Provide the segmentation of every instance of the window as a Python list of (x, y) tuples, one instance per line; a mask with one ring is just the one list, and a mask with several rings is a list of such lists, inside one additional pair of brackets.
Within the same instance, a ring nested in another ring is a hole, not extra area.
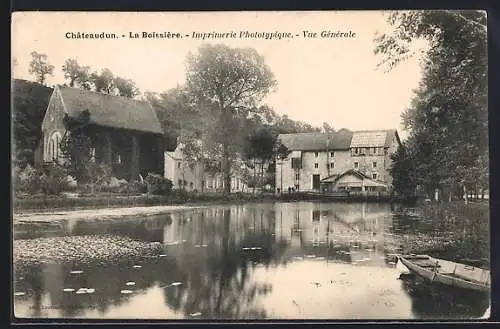
[(359, 153), (359, 149), (357, 148), (358, 147), (354, 148), (354, 154), (358, 154)]
[(334, 157), (334, 153), (336, 153), (332, 151), (331, 153), (330, 151), (330, 157)]
[(315, 152), (315, 157), (318, 157), (319, 153), (317, 152)]
[(48, 161), (57, 161), (59, 158), (61, 154), (60, 147), (60, 142), (62, 138), (59, 132), (55, 131), (51, 136), (48, 142), (48, 148), (47, 152), (48, 156)]
[(315, 163), (314, 166), (314, 168), (318, 168), (319, 167), (318, 163)]
[(297, 182), (300, 178), (300, 174), (296, 173), (298, 174), (295, 174), (295, 179)]
[(330, 168), (334, 168), (334, 164), (332, 161), (330, 164)]
[(357, 169), (359, 165), (359, 163), (358, 162), (354, 162), (354, 168)]
[(178, 162), (177, 165), (178, 168), (181, 168), (181, 162)]
[(373, 147), (373, 154), (374, 154), (378, 153), (377, 152), (376, 153), (377, 149), (376, 147)]
[(376, 168), (377, 166), (377, 162), (373, 162), (372, 164), (373, 168)]
[(116, 162), (117, 164), (121, 164), (121, 158), (120, 154), (116, 154)]
[(377, 179), (377, 173), (373, 173), (372, 176), (373, 179)]

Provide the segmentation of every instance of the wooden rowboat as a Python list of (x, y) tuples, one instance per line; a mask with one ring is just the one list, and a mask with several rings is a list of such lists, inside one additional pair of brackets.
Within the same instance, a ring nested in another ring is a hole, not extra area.
[(432, 282), (438, 282), (450, 286), (471, 290), (485, 292), (489, 292), (490, 288), (491, 278), (489, 270), (431, 257), (427, 255), (402, 255), (398, 257), (398, 261), (404, 265), (412, 272)]

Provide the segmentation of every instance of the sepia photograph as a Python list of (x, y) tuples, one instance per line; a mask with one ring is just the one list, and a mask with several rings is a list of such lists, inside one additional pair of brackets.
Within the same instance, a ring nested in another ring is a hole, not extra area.
[(11, 302), (14, 320), (65, 319), (102, 320), (425, 320), (488, 321), (491, 309), (487, 11), (478, 10), (355, 10), (351, 11), (129, 12), (13, 12), (11, 22), (11, 76), (12, 260)]

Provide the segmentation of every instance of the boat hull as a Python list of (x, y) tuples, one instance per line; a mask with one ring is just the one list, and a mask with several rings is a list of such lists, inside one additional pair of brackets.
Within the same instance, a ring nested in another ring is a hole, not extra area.
[[(429, 281), (443, 284), (449, 286), (470, 290), (482, 292), (489, 292), (490, 290), (489, 281), (484, 283), (467, 280), (457, 277), (452, 273), (441, 273), (433, 268), (428, 268), (420, 266), (414, 262), (404, 257), (400, 256), (399, 255), (398, 260), (403, 264), (412, 272)], [(430, 259), (434, 260), (438, 263), (441, 262), (452, 263), (443, 260), (435, 259), (430, 257)], [(479, 269), (482, 271), (487, 271), (485, 270)]]

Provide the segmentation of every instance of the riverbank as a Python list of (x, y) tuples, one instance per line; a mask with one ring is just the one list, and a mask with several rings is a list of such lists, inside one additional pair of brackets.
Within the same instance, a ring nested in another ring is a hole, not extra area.
[(13, 198), (13, 213), (54, 211), (63, 210), (71, 210), (117, 208), (138, 207), (171, 206), (195, 206), (204, 205), (245, 203), (254, 202), (280, 202), (300, 201), (363, 202), (400, 202), (405, 200), (394, 199), (386, 196), (374, 196), (360, 195), (342, 196), (334, 197), (330, 196), (320, 197), (314, 194), (302, 192), (298, 192), (290, 194), (277, 195), (273, 193), (235, 193), (228, 195), (224, 195), (220, 193), (193, 193), (181, 192), (176, 191), (168, 196), (143, 194), (137, 195), (131, 195), (108, 193), (104, 193), (96, 195), (83, 195), (69, 194), (56, 196), (40, 195)]
[(95, 195), (74, 195), (70, 194), (54, 196), (40, 195), (13, 199), (13, 213), (23, 213), (65, 210), (74, 210), (120, 208), (147, 207), (163, 207), (190, 206), (233, 203), (250, 202), (260, 202), (280, 200), (280, 198), (270, 194), (262, 194), (236, 193), (226, 196), (219, 193), (206, 193), (202, 194), (188, 193), (174, 193), (165, 196), (161, 195), (151, 195), (147, 194), (133, 195), (106, 193)]

